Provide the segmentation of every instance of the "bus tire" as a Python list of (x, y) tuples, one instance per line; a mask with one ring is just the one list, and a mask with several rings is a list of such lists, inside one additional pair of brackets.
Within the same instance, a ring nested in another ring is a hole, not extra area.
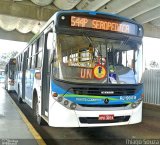
[(34, 116), (39, 126), (40, 125), (46, 125), (46, 123), (44, 119), (39, 115), (39, 110), (38, 97), (36, 97), (38, 96), (34, 97), (33, 104), (33, 110)]
[(21, 99), (20, 94), (19, 85), (18, 87), (18, 103), (21, 104), (23, 103), (22, 98)]

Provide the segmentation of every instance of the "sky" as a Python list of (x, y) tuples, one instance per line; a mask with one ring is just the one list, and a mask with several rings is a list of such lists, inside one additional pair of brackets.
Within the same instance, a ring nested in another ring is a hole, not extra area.
[(154, 59), (160, 61), (160, 39), (156, 38), (144, 37), (143, 39), (143, 43), (144, 57), (146, 59), (152, 59), (150, 60)]
[(25, 47), (26, 43), (24, 42), (15, 41), (5, 40), (0, 39), (0, 54), (3, 53), (7, 53), (11, 51), (18, 51), (18, 52), (22, 51)]

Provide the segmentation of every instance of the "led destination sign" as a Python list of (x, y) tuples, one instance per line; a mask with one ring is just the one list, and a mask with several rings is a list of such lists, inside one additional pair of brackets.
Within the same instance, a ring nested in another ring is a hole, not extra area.
[(122, 33), (134, 35), (137, 35), (137, 25), (127, 22), (123, 22), (109, 19), (105, 19), (91, 18), (76, 16), (71, 16), (71, 26), (74, 27), (88, 28), (93, 29), (106, 31), (110, 31)]

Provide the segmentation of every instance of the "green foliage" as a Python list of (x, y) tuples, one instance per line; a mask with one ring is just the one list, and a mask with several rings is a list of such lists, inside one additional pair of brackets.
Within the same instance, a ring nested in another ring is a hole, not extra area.
[(151, 68), (159, 68), (159, 63), (154, 60), (153, 59), (150, 63)]

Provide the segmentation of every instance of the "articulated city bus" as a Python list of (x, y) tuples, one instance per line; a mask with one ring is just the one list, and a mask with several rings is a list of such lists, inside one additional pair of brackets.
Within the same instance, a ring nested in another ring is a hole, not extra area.
[(13, 81), (15, 81), (14, 78), (16, 66), (16, 59), (14, 58), (10, 58), (9, 62), (6, 64), (5, 69), (5, 89), (8, 91), (14, 91), (15, 90), (14, 87), (15, 82)]
[(125, 125), (139, 123), (142, 119), (143, 84), (141, 83), (142, 65), (142, 45), (143, 29), (141, 25), (132, 20), (112, 14), (89, 11), (60, 11), (55, 13), (42, 29), (29, 43), (22, 53), (18, 54), (16, 57), (17, 66), (16, 73), (16, 81), (15, 88), (18, 95), (19, 102), (26, 102), (33, 110), (39, 124), (42, 124), (44, 120), (51, 126), (58, 127), (82, 127), (105, 126)]

